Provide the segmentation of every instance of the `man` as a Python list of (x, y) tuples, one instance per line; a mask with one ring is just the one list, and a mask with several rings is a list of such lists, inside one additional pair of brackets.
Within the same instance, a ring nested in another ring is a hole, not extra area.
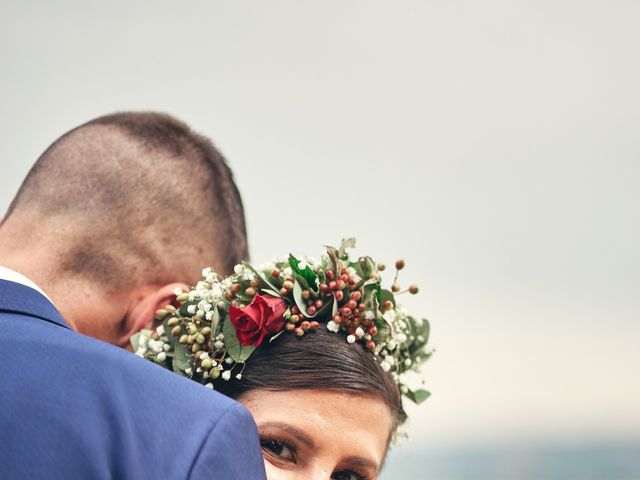
[(153, 328), (154, 311), (170, 302), (175, 289), (196, 282), (203, 266), (213, 265), (223, 275), (248, 255), (242, 204), (231, 173), (221, 155), (207, 139), (191, 131), (186, 125), (166, 115), (154, 113), (123, 113), (100, 117), (65, 134), (45, 151), (27, 176), (0, 227), (0, 478), (59, 479), (129, 478), (180, 479), (186, 478), (263, 479), (264, 470), (255, 423), (239, 404), (125, 351), (131, 335), (143, 328)]

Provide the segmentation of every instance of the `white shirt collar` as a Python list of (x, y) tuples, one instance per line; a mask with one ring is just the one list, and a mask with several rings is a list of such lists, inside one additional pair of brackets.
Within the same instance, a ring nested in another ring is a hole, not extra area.
[(0, 266), (0, 279), (11, 281), (15, 283), (18, 283), (33, 289), (40, 293), (44, 296), (53, 304), (52, 300), (46, 294), (40, 287), (27, 277), (22, 274), (4, 266)]

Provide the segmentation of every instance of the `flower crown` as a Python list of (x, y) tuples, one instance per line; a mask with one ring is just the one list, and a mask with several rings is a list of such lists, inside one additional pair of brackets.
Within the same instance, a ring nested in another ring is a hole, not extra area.
[(404, 293), (418, 294), (418, 287), (414, 285), (402, 292), (397, 282), (398, 273), (404, 266), (404, 261), (397, 260), (395, 277), (390, 289), (382, 288), (380, 272), (386, 269), (383, 264), (375, 264), (370, 257), (350, 258), (346, 249), (355, 246), (355, 239), (343, 240), (340, 249), (328, 247), (320, 262), (291, 255), (286, 259), (255, 267), (247, 263), (235, 266), (235, 274), (221, 279), (210, 267), (203, 270), (203, 279), (187, 293), (177, 289), (175, 302), (156, 312), (156, 320), (163, 322), (155, 331), (144, 330), (132, 336), (131, 343), (136, 354), (212, 388), (217, 381), (241, 380), (245, 364), (255, 349), (267, 340), (271, 343), (281, 335), (290, 333), (302, 338), (320, 327), (345, 336), (348, 343), (358, 343), (372, 352), (384, 370), (392, 376), (404, 396), (419, 404), (429, 396), (428, 391), (408, 387), (406, 374), (411, 371), (418, 371), (421, 365), (433, 352), (427, 345), (430, 327), (427, 320), (413, 317), (396, 304), (396, 295)]

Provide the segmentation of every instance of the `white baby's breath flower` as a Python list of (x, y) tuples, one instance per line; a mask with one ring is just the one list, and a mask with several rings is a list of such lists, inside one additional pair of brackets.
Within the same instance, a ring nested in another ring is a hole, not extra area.
[(364, 316), (366, 320), (373, 320), (375, 317), (375, 315), (373, 311), (369, 310), (366, 310)]
[(362, 338), (363, 337), (365, 333), (363, 329), (361, 327), (357, 327), (355, 331), (356, 336), (360, 338)]
[(160, 324), (156, 329), (157, 334), (160, 336), (164, 335), (165, 331), (164, 329), (164, 325)]
[(396, 312), (392, 309), (387, 311), (383, 314), (383, 317), (387, 323), (392, 324), (394, 321), (396, 317)]
[(347, 338), (347, 342), (351, 344), (355, 342), (356, 338), (354, 335), (348, 335)]
[(191, 368), (187, 368), (185, 371), (185, 374), (190, 376), (190, 374), (191, 376), (193, 372)]
[(339, 326), (335, 321), (331, 320), (327, 323), (326, 327), (328, 330), (333, 332), (336, 333), (339, 331)]
[(242, 375), (243, 374), (239, 373), (234, 377), (238, 380), (241, 380), (242, 379)]
[(221, 341), (219, 340), (214, 343), (214, 348), (217, 350), (222, 350), (224, 347), (224, 343)]
[(202, 277), (208, 277), (212, 272), (212, 271), (211, 267), (207, 267), (203, 269), (201, 273), (202, 273)]
[(229, 365), (233, 364), (234, 361), (233, 360), (231, 357), (227, 357), (225, 360), (225, 363)]
[(169, 352), (171, 349), (171, 345), (167, 343), (165, 343), (164, 342), (163, 347), (164, 352)]
[(177, 296), (181, 295), (183, 292), (182, 288), (178, 287), (173, 290), (173, 294)]
[(388, 372), (390, 370), (391, 366), (390, 364), (385, 361), (384, 361), (380, 364), (382, 368), (385, 372)]
[(152, 340), (149, 341), (149, 346), (151, 350), (155, 353), (159, 353), (163, 351), (163, 346), (164, 342), (160, 341)]
[(223, 380), (227, 381), (230, 380), (231, 376), (231, 371), (229, 370), (227, 370), (223, 372), (221, 376)]
[(205, 318), (209, 321), (211, 321), (213, 317), (214, 313), (213, 311), (208, 311), (207, 313), (206, 311)]
[(166, 360), (166, 354), (163, 350), (162, 352), (158, 353), (156, 357), (158, 361), (163, 362)]
[(234, 266), (234, 270), (235, 274), (240, 275), (244, 272), (244, 265), (240, 264), (238, 264)]
[(196, 306), (194, 305), (189, 305), (187, 308), (187, 312), (192, 315), (194, 315), (196, 312)]
[(395, 337), (395, 339), (398, 343), (402, 343), (401, 344), (407, 341), (407, 335), (401, 332), (402, 333), (398, 333)]
[(209, 389), (213, 389), (214, 388), (213, 383), (210, 382), (210, 383), (205, 384), (205, 387)]

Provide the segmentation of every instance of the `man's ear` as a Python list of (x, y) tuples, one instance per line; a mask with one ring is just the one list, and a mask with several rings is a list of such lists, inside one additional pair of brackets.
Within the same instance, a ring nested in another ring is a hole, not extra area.
[(122, 334), (118, 341), (118, 346), (131, 350), (130, 337), (144, 328), (153, 329), (157, 326), (155, 320), (155, 312), (160, 309), (172, 303), (175, 298), (174, 291), (178, 288), (188, 292), (189, 288), (186, 284), (180, 283), (171, 283), (150, 292), (138, 299), (127, 314), (122, 323)]

